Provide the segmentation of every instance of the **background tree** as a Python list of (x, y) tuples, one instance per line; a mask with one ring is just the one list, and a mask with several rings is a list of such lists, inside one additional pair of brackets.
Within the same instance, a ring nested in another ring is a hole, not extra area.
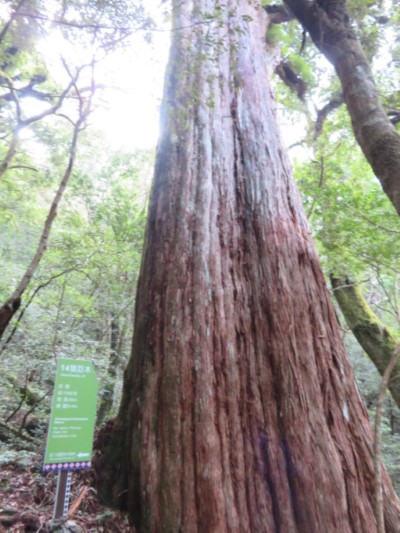
[(364, 154), (380, 181), (384, 190), (400, 215), (400, 189), (398, 185), (400, 173), (400, 138), (379, 99), (369, 62), (348, 14), (346, 0), (324, 0), (320, 2), (285, 0), (285, 3), (310, 35), (316, 45), (333, 64), (342, 84), (344, 100), (350, 115), (355, 136)]
[[(125, 336), (119, 340), (120, 366), (115, 367), (118, 376), (122, 369), (130, 331), (129, 312), (125, 309), (123, 325), (122, 309), (133, 306), (137, 257), (128, 268), (127, 261), (139, 253), (142, 230), (140, 217), (146, 199), (136, 200), (143, 192), (143, 175), (147, 175), (149, 155), (125, 156), (125, 163), (118, 166), (109, 152), (114, 168), (97, 154), (103, 139), (96, 139), (97, 147), (90, 141), (91, 135), (82, 133), (89, 112), (97, 108), (104, 89), (93, 82), (93, 71), (86, 74), (82, 66), (73, 62), (100, 60), (122, 46), (132, 33), (140, 29), (145, 36), (152, 23), (140, 2), (119, 3), (85, 2), (52, 3), (51, 9), (47, 2), (27, 0), (9, 4), (9, 14), (4, 9), (0, 46), (2, 76), (0, 96), (1, 140), (0, 223), (2, 227), (0, 297), (4, 303), (0, 313), (1, 335), (17, 311), (17, 317), (4, 337), (0, 351), (3, 355), (3, 390), (11, 396), (8, 405), (4, 405), (4, 418), (9, 424), (22, 422), (17, 411), (9, 418), (15, 407), (26, 408), (35, 392), (37, 400), (48, 390), (55, 361), (59, 354), (99, 358), (99, 375), (105, 378), (108, 361), (111, 306)], [(101, 238), (100, 224), (92, 220), (107, 202), (113, 202), (114, 216), (122, 218), (114, 195), (105, 184), (106, 173), (115, 173), (119, 167), (121, 183), (129, 181), (122, 204), (132, 203), (125, 216), (134, 215), (129, 228), (127, 223), (116, 230), (125, 237), (117, 238), (119, 249), (112, 243), (112, 236)], [(64, 44), (65, 56), (55, 61), (43, 47), (43, 40)], [(59, 204), (68, 182), (74, 187), (74, 193)], [(57, 213), (61, 219), (54, 229), (56, 237), (51, 238), (50, 229)], [(72, 42), (86, 49), (81, 55), (71, 52)], [(105, 274), (107, 270), (116, 276), (113, 289)], [(46, 397), (37, 409), (48, 410), (49, 402)], [(101, 181), (104, 198), (94, 193)], [(129, 299), (122, 304), (126, 282)], [(105, 260), (107, 252), (119, 261)], [(128, 167), (132, 177), (123, 179)], [(23, 292), (27, 298), (19, 308)], [(139, 158), (143, 164), (141, 170), (137, 170)], [(106, 248), (99, 254), (102, 242)], [(20, 393), (25, 401), (20, 406)], [(117, 302), (111, 303), (112, 294)]]
[[(12, 291), (11, 295), (0, 308), (0, 339), (20, 305), (21, 298), (34, 274), (47, 247), (48, 238), (63, 194), (73, 172), (78, 145), (78, 137), (81, 130), (85, 127), (88, 116), (92, 110), (95, 90), (94, 66), (110, 49), (114, 49), (137, 29), (148, 29), (152, 24), (151, 18), (145, 16), (144, 10), (140, 3), (130, 5), (129, 11), (125, 2), (116, 3), (89, 2), (84, 5), (79, 2), (60, 3), (53, 6), (53, 17), (49, 16), (40, 0), (20, 1), (12, 8), (0, 34), (1, 54), (4, 60), (0, 74), (5, 91), (0, 97), (6, 105), (2, 107), (3, 128), (11, 130), (2, 137), (5, 142), (3, 158), (0, 164), (0, 178), (8, 171), (13, 160), (18, 155), (18, 148), (23, 130), (42, 121), (47, 117), (67, 119), (73, 123), (73, 134), (66, 167), (62, 174), (62, 179), (50, 206), (36, 250), (23, 275)], [(80, 31), (80, 44), (88, 48), (90, 73), (83, 81), (88, 85), (82, 87), (78, 81), (82, 76), (83, 64), (71, 69), (66, 58), (61, 59), (68, 76), (68, 82), (58, 95), (54, 93), (54, 82), (43, 86), (48, 76), (44, 71), (45, 63), (38, 46), (34, 46), (31, 52), (29, 38), (23, 38), (28, 22), (32, 27), (28, 36), (35, 34), (48, 37), (55, 26), (62, 29), (61, 36), (71, 41)], [(76, 118), (70, 107), (63, 105), (68, 97), (77, 101), (78, 113)], [(48, 104), (38, 112), (29, 112), (33, 100)], [(42, 69), (31, 74), (32, 65)], [(25, 170), (32, 171), (32, 167), (22, 165)], [(79, 23), (75, 20), (78, 13), (80, 19)], [(11, 168), (22, 168), (19, 164)], [(53, 84), (53, 91), (48, 90)], [(40, 91), (36, 88), (40, 83)]]
[[(0, 415), (10, 428), (20, 429), (21, 415), (36, 404), (35, 415), (39, 420), (38, 435), (45, 431), (50, 398), (37, 402), (51, 387), (56, 363), (58, 356), (88, 358), (94, 361), (101, 384), (101, 396), (99, 417), (107, 415), (118, 400), (121, 375), (128, 356), (132, 331), (132, 311), (134, 306), (136, 278), (138, 274), (147, 194), (147, 183), (152, 161), (152, 153), (118, 154), (109, 162), (90, 175), (85, 174), (91, 150), (98, 151), (99, 138), (95, 147), (85, 146), (83, 159), (78, 157), (76, 170), (58, 217), (58, 222), (50, 239), (48, 251), (41, 262), (33, 282), (27, 289), (26, 297), (16, 320), (3, 338), (0, 350), (2, 365), (0, 389), (8, 400), (2, 407)], [(36, 240), (27, 237), (23, 247), (13, 248), (15, 228), (3, 225), (2, 258), (0, 265), (4, 285), (0, 285), (3, 294), (8, 290), (7, 275), (12, 276), (14, 270), (23, 270), (25, 258), (31, 254)], [(18, 231), (28, 236), (35, 231), (37, 222), (30, 208), (32, 194), (30, 190), (28, 204), (21, 203), (15, 208)], [(43, 446), (44, 438), (37, 439), (37, 446)], [(110, 358), (118, 355), (118, 363), (114, 359), (112, 368)], [(113, 351), (114, 339), (117, 344), (117, 355)], [(112, 332), (114, 326), (118, 331), (117, 339)], [(38, 206), (43, 189), (38, 190)], [(25, 401), (20, 405), (21, 394)], [(19, 405), (19, 410), (9, 419)]]
[[(359, 287), (355, 286), (353, 282), (347, 278), (337, 278), (333, 276), (331, 278), (332, 285), (336, 299), (349, 327), (352, 331), (359, 342), (374, 363), (382, 377), (395, 349), (399, 342), (391, 330), (384, 325), (370, 308)], [(400, 363), (394, 363), (392, 374), (388, 380), (389, 389), (395, 401), (400, 408)]]

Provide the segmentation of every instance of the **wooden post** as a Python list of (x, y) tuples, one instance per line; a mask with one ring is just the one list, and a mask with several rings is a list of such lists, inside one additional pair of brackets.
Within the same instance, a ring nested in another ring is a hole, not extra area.
[(53, 515), (53, 520), (60, 519), (66, 517), (68, 513), (68, 508), (72, 475), (72, 472), (68, 470), (61, 470), (58, 475), (56, 493)]

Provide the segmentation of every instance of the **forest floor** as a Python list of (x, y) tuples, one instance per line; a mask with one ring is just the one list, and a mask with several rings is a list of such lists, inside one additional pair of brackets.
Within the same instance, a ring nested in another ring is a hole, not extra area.
[(56, 473), (42, 473), (42, 456), (29, 456), (29, 464), (24, 464), (19, 461), (3, 461), (0, 465), (0, 532), (10, 532), (14, 533), (62, 531), (74, 533), (104, 532), (121, 533), (136, 531), (129, 526), (126, 515), (114, 511), (100, 504), (96, 496), (94, 471), (73, 471), (68, 520), (64, 528), (53, 529), (48, 525), (52, 517), (57, 477)]

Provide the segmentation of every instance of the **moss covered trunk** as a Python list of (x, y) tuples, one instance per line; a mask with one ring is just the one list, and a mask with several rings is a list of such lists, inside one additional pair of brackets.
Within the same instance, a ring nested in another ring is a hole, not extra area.
[[(276, 125), (274, 102), (268, 79), (268, 56), (264, 48), (266, 14), (249, 0), (227, 0), (222, 8), (216, 0), (173, 1), (175, 28), (166, 82), (162, 121), (141, 273), (138, 286), (132, 356), (126, 370), (121, 408), (103, 452), (103, 497), (129, 511), (132, 520), (140, 532), (305, 532), (376, 532), (374, 513), (372, 439), (367, 414), (357, 390), (343, 350), (338, 325)], [(400, 509), (388, 478), (384, 473), (384, 502), (387, 531), (400, 531)], [(205, 13), (217, 15), (214, 22)]]
[[(331, 276), (331, 282), (335, 297), (343, 314), (347, 324), (360, 344), (376, 367), (382, 377), (393, 353), (400, 340), (382, 323), (369, 306), (361, 291), (360, 287), (354, 284), (345, 277), (339, 277)], [(400, 361), (397, 361), (392, 373), (388, 386), (393, 398), (400, 409)]]

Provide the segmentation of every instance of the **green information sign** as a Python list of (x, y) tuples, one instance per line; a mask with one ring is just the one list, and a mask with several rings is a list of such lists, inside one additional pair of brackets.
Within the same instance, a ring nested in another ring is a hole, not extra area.
[(95, 424), (97, 392), (98, 385), (94, 369), (91, 362), (86, 360), (58, 359), (56, 378), (52, 406), (44, 464), (44, 471), (82, 469), (91, 467), (94, 428)]

